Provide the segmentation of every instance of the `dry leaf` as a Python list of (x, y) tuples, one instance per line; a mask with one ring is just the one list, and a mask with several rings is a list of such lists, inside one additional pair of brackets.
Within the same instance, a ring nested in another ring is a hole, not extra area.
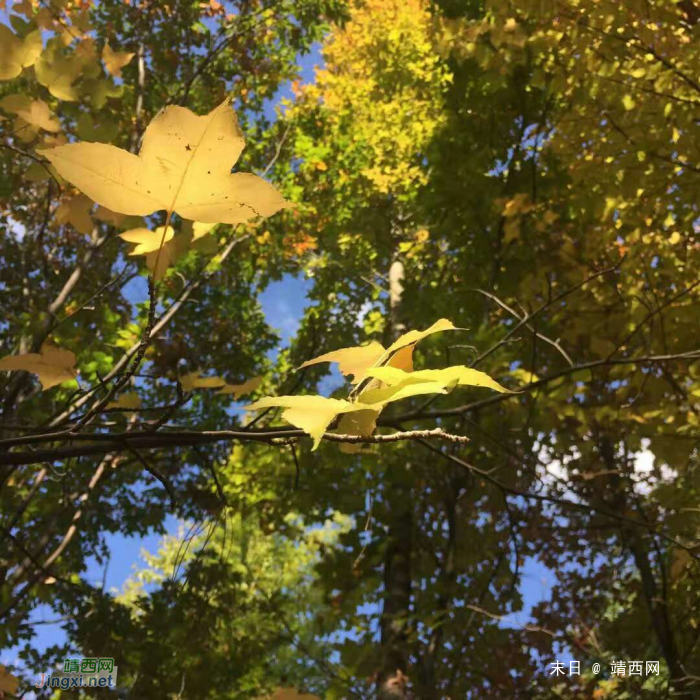
[(0, 370), (10, 371), (23, 370), (37, 375), (45, 391), (61, 383), (75, 379), (77, 375), (74, 369), (76, 362), (76, 357), (73, 352), (49, 346), (44, 346), (40, 353), (32, 353), (20, 355), (11, 355), (0, 358)]
[(0, 665), (0, 692), (3, 693), (7, 692), (11, 695), (16, 695), (19, 685), (19, 681), (16, 677), (9, 673), (4, 666)]
[(108, 72), (114, 77), (121, 78), (121, 71), (132, 59), (135, 54), (131, 52), (123, 52), (113, 51), (107, 42), (104, 47), (102, 54), (102, 59)]
[(199, 116), (180, 106), (168, 106), (151, 121), (145, 132), (141, 150), (138, 156), (111, 145), (99, 143), (77, 143), (39, 151), (54, 165), (61, 176), (89, 195), (95, 202), (118, 213), (145, 216), (160, 210), (177, 213), (184, 218), (204, 223), (240, 223), (257, 216), (269, 216), (288, 205), (274, 187), (258, 176), (248, 173), (230, 173), (231, 165), (236, 162), (244, 146), (244, 139), (228, 100), (207, 115)]

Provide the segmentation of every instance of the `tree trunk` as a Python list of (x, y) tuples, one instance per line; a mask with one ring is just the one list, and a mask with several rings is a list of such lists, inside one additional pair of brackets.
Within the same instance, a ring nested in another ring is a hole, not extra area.
[[(408, 633), (411, 593), (411, 565), (413, 514), (410, 465), (405, 463), (391, 464), (386, 476), (385, 505), (386, 503), (388, 533), (384, 559), (384, 601), (380, 624), (381, 634), (382, 660), (378, 678), (378, 697), (382, 700), (406, 698), (406, 685), (408, 666)], [(404, 264), (396, 258), (390, 267), (389, 276), (390, 333), (392, 341), (406, 331), (401, 312), (403, 293)]]
[[(624, 541), (632, 556), (640, 575), (643, 596), (658, 644), (669, 669), (674, 696), (680, 698), (689, 698), (694, 697), (693, 691), (688, 688), (687, 681), (669, 617), (665, 595), (658, 585), (650, 557), (648, 543), (637, 528), (624, 528), (622, 534)], [(618, 467), (616, 460), (614, 443), (607, 435), (603, 435), (598, 447), (606, 469), (610, 472), (618, 472)], [(613, 476), (609, 482), (615, 490), (614, 505), (620, 513), (628, 510), (626, 485), (618, 476)], [(663, 562), (658, 562), (659, 567), (664, 566)]]

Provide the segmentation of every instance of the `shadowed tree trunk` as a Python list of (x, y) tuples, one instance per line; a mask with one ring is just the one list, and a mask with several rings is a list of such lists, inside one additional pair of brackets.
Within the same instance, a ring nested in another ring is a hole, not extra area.
[[(382, 700), (406, 697), (406, 679), (408, 664), (408, 629), (411, 593), (411, 564), (413, 517), (410, 464), (396, 463), (387, 471), (385, 496), (387, 513), (388, 534), (384, 558), (384, 601), (381, 619), (381, 633), (382, 661), (378, 678), (378, 697)], [(397, 258), (392, 263), (389, 273), (389, 305), (392, 341), (405, 332), (401, 309), (403, 294), (404, 264)]]

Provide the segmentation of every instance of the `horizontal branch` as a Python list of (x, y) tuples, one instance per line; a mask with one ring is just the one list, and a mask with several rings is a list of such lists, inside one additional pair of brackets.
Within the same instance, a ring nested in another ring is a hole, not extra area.
[[(85, 444), (38, 449), (0, 454), (0, 465), (10, 465), (15, 466), (59, 461), (76, 457), (102, 455), (115, 451), (149, 449), (171, 449), (177, 447), (191, 447), (221, 442), (254, 442), (268, 444), (285, 445), (310, 437), (299, 429), (275, 429), (277, 430), (235, 431), (226, 430), (216, 431), (169, 431), (161, 432), (145, 431), (114, 434), (108, 433), (71, 435), (67, 442), (80, 442)], [(438, 439), (461, 444), (469, 442), (468, 437), (450, 434), (439, 428), (427, 430), (404, 431), (368, 436), (326, 433), (321, 438), (327, 442), (357, 444), (380, 444), (414, 440)], [(55, 436), (45, 434), (21, 438), (23, 446), (57, 441)]]

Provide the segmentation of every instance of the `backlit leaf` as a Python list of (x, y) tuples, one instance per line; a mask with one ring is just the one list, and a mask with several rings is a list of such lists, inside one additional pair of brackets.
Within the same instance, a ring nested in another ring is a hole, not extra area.
[(189, 392), (198, 389), (215, 389), (224, 387), (226, 383), (224, 379), (217, 377), (201, 377), (199, 372), (192, 372), (180, 377), (179, 380), (184, 390)]
[(45, 391), (61, 383), (75, 379), (77, 375), (74, 369), (76, 362), (76, 357), (73, 352), (50, 346), (44, 346), (40, 353), (31, 353), (20, 355), (11, 355), (0, 358), (0, 370), (8, 371), (23, 370), (37, 375)]
[(367, 345), (361, 346), (344, 348), (330, 352), (303, 363), (299, 369), (323, 362), (337, 362), (341, 373), (347, 377), (353, 376), (351, 383), (356, 384), (364, 378), (367, 369), (372, 366), (385, 354), (385, 350), (379, 342), (372, 342)]
[(230, 173), (230, 167), (238, 158), (244, 146), (244, 139), (228, 100), (207, 115), (199, 117), (184, 107), (170, 106), (161, 111), (147, 127), (139, 156), (111, 145), (96, 143), (75, 143), (40, 151), (56, 168), (60, 174), (99, 204), (119, 213), (145, 216), (160, 210), (177, 213), (184, 218), (204, 223), (240, 223), (258, 216), (268, 217), (288, 205), (277, 190), (263, 179), (250, 173)]
[(256, 390), (262, 381), (262, 377), (255, 377), (241, 384), (235, 385), (226, 384), (216, 393), (221, 394), (232, 394), (236, 400), (242, 396), (249, 394)]
[(10, 80), (20, 75), (24, 67), (32, 66), (40, 55), (42, 48), (41, 32), (37, 30), (30, 33), (23, 40), (14, 34), (10, 28), (0, 23), (0, 80)]
[(120, 78), (121, 76), (121, 71), (132, 59), (135, 54), (131, 52), (125, 52), (113, 51), (107, 42), (104, 47), (102, 54), (102, 59), (108, 72), (115, 77)]

